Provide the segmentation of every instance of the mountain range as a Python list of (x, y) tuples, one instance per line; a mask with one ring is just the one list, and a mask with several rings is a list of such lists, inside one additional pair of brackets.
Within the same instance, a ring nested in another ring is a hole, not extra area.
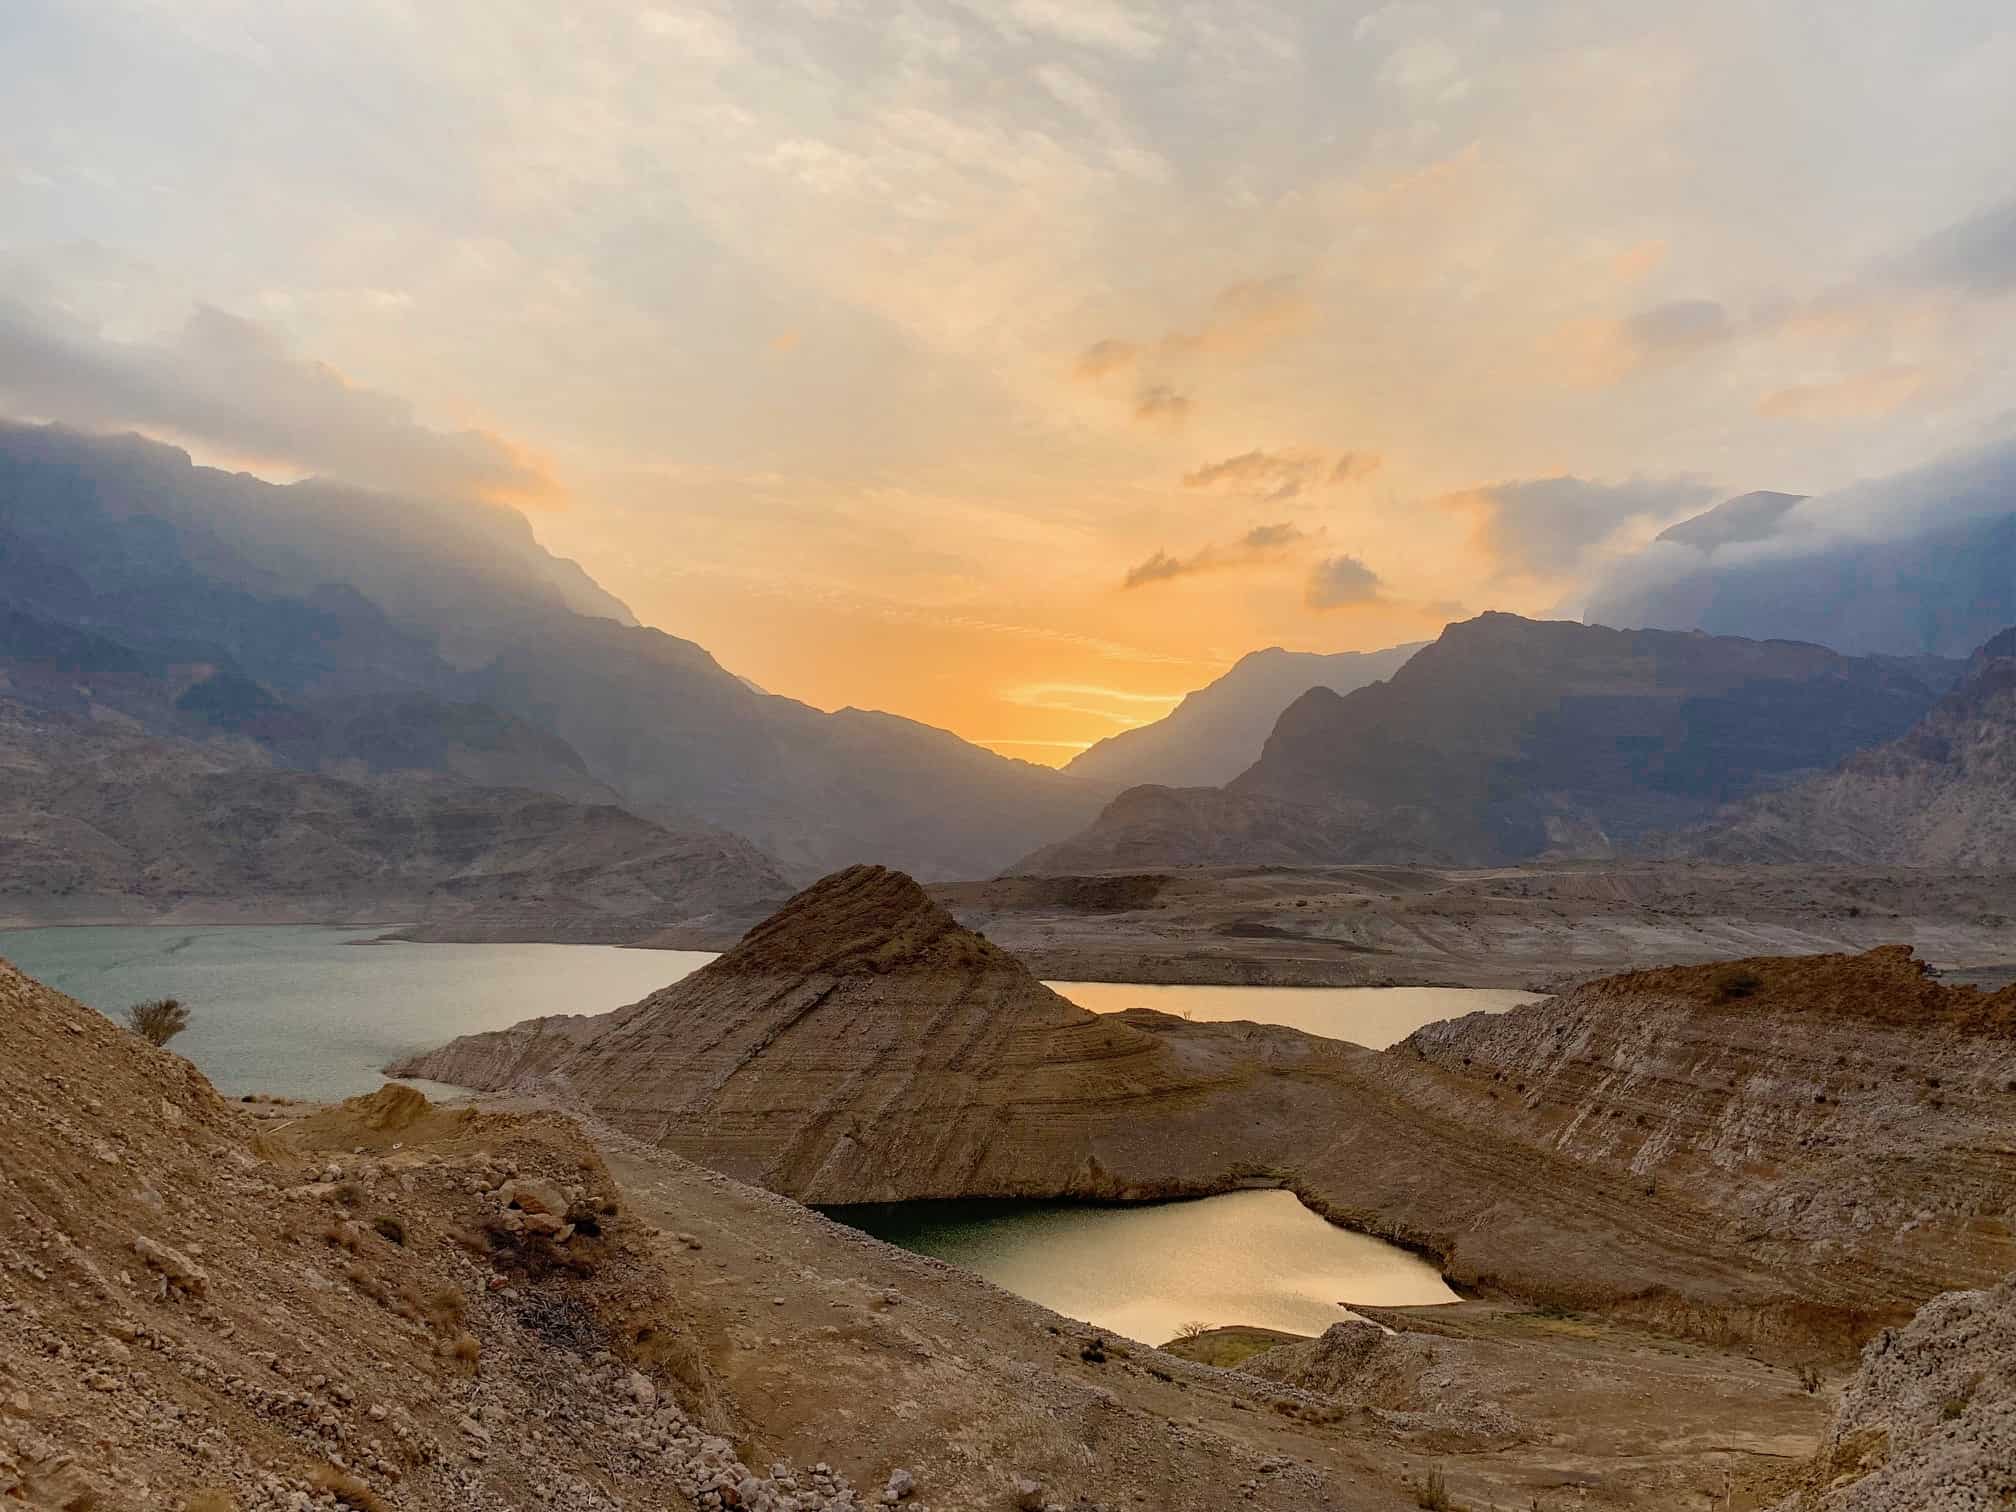
[(1249, 653), (1212, 684), (1190, 693), (1164, 718), (1099, 741), (1068, 763), (1066, 773), (1118, 788), (1151, 783), (1172, 786), (1212, 786), (1227, 782), (1254, 762), (1281, 711), (1308, 689), (1324, 687), (1341, 694), (1390, 676), (1425, 643), (1414, 643), (1372, 652), (1308, 653), (1274, 647)]
[[(0, 626), (8, 684), (0, 696), (40, 716), (64, 716), (71, 748), (119, 718), (125, 741), (236, 743), (232, 763), (256, 758), (279, 775), (309, 773), (362, 785), (416, 772), (488, 789), (526, 789), (624, 809), (659, 835), (739, 836), (764, 857), (736, 886), (756, 889), (862, 858), (896, 861), (929, 878), (988, 874), (1026, 848), (1031, 836), (1059, 837), (1090, 818), (1110, 789), (981, 749), (916, 721), (852, 708), (829, 713), (751, 688), (695, 644), (644, 626), (574, 564), (544, 552), (521, 514), (480, 503), (395, 498), (313, 479), (285, 486), (193, 465), (182, 451), (137, 437), (95, 437), (59, 428), (0, 424)], [(191, 755), (162, 749), (149, 757), (172, 766)]]
[(1313, 688), (1284, 710), (1255, 764), (1219, 788), (1138, 787), (1121, 794), (1082, 835), (1026, 858), (1024, 869), (1051, 873), (1190, 863), (1414, 861), (1481, 865), (1539, 856), (1598, 856), (1629, 848), (1653, 835), (1706, 821), (1727, 804), (1830, 768), (1852, 753), (1902, 736), (1959, 677), (1960, 665), (1937, 659), (1854, 658), (1815, 645), (1539, 621), (1489, 612), (1453, 626), (1383, 681), (1344, 695)]
[(1670, 849), (1677, 854), (1740, 862), (1838, 862), (1985, 870), (2016, 865), (2016, 628), (1986, 642), (1971, 659), (1960, 685), (1899, 739), (1854, 754), (1829, 773), (1749, 799), (1698, 829), (1672, 838)]

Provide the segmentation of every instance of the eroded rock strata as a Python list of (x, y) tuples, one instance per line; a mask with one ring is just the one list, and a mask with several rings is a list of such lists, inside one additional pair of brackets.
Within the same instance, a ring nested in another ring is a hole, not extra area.
[(1635, 973), (1510, 1012), (1430, 1026), (1383, 1054), (1275, 1027), (1190, 1022), (1140, 1009), (1101, 1018), (1060, 999), (895, 872), (855, 867), (809, 889), (714, 964), (629, 1008), (566, 1031), (581, 1043), (566, 1051), (547, 1027), (472, 1036), (395, 1069), (467, 1086), (553, 1088), (621, 1132), (809, 1202), (836, 1203), (961, 1196), (1143, 1197), (1220, 1189), (1257, 1176), (1290, 1184), (1318, 1212), (1430, 1252), (1459, 1286), (1621, 1312), (1681, 1334), (1746, 1338), (1784, 1352), (1848, 1348), (1939, 1290), (1983, 1284), (2016, 1266), (2016, 997), (1942, 985), (1904, 950)]

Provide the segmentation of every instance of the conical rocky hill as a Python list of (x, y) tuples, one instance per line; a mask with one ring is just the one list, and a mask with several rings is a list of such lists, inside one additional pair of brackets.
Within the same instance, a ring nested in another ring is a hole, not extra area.
[(602, 1020), (550, 1019), (459, 1040), (394, 1071), (493, 1090), (550, 1076), (597, 1116), (630, 1134), (810, 1201), (839, 1202), (939, 1196), (1146, 1195), (1221, 1186), (1242, 1160), (1279, 1147), (1286, 1083), (1269, 1076), (1263, 1094), (1231, 1107), (1266, 1062), (1313, 1063), (1365, 1053), (1277, 1028), (1195, 1025), (1149, 1012), (1096, 1016), (1048, 990), (1012, 957), (958, 923), (902, 872), (861, 865), (823, 879), (751, 932), (737, 948), (690, 976)]

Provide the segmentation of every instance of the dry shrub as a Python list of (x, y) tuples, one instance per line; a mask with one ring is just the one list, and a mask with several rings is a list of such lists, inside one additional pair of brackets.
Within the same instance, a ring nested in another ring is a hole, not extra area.
[(1456, 1504), (1450, 1499), (1445, 1477), (1439, 1469), (1430, 1471), (1422, 1485), (1416, 1492), (1416, 1506), (1427, 1512), (1454, 1512)]
[(354, 1182), (344, 1182), (335, 1188), (331, 1194), (334, 1200), (345, 1207), (354, 1209), (362, 1204), (366, 1195), (361, 1186)]
[(406, 1228), (402, 1220), (395, 1214), (382, 1214), (373, 1220), (373, 1228), (379, 1235), (395, 1245), (404, 1246), (407, 1238)]
[(457, 1334), (453, 1340), (442, 1345), (442, 1352), (445, 1357), (474, 1370), (480, 1360), (481, 1350), (480, 1342), (471, 1334), (465, 1331)]
[(363, 1265), (354, 1263), (345, 1268), (345, 1277), (357, 1290), (381, 1305), (390, 1307), (391, 1303), (391, 1294), (381, 1281)]
[(170, 997), (134, 1003), (126, 1011), (127, 1024), (132, 1031), (155, 1046), (163, 1046), (186, 1029), (190, 1019), (189, 1010), (177, 999)]
[(1763, 984), (1762, 979), (1754, 970), (1738, 965), (1730, 965), (1717, 972), (1712, 980), (1712, 988), (1715, 1001), (1721, 1003), (1747, 998), (1755, 994)]
[(330, 1493), (339, 1501), (361, 1512), (390, 1512), (388, 1504), (372, 1490), (363, 1480), (332, 1465), (325, 1464), (310, 1473), (310, 1483), (319, 1491)]
[(362, 1238), (361, 1232), (354, 1223), (346, 1221), (334, 1221), (325, 1226), (321, 1233), (324, 1242), (354, 1255), (361, 1249)]
[(431, 1293), (425, 1300), (423, 1311), (437, 1329), (446, 1332), (458, 1329), (466, 1313), (466, 1302), (461, 1292), (452, 1286), (444, 1286)]

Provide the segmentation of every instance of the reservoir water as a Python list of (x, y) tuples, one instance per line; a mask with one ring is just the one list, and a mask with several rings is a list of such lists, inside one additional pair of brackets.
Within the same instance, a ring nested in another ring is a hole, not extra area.
[[(0, 955), (35, 977), (115, 1017), (131, 1002), (162, 995), (180, 997), (192, 1010), (191, 1027), (173, 1043), (227, 1095), (261, 1092), (316, 1099), (356, 1095), (380, 1085), (380, 1066), (458, 1035), (554, 1013), (599, 1013), (629, 1004), (711, 961), (709, 953), (548, 944), (421, 945), (379, 941), (382, 927), (279, 926), (63, 927), (0, 932)], [(1521, 992), (1450, 988), (1312, 989), (1053, 982), (1055, 990), (1097, 1012), (1144, 1006), (1209, 1021), (1251, 1018), (1382, 1049), (1421, 1024), (1482, 1009), (1499, 1011), (1532, 998)]]
[(1423, 1025), (1479, 1011), (1501, 1012), (1539, 997), (1520, 990), (1428, 987), (1348, 988), (1153, 985), (1056, 981), (1047, 984), (1070, 1000), (1099, 1013), (1142, 1007), (1208, 1022), (1245, 1020), (1286, 1026), (1321, 1036), (1384, 1050)]
[(1165, 1343), (1187, 1324), (1256, 1326), (1314, 1335), (1347, 1316), (1344, 1304), (1409, 1306), (1457, 1300), (1432, 1265), (1386, 1242), (1332, 1226), (1282, 1190), (1247, 1190), (1190, 1201), (1127, 1206), (996, 1202), (928, 1202), (828, 1209), (829, 1215), (892, 1243), (972, 1270), (1005, 1289), (1065, 1315), (1150, 1344)]
[(191, 1026), (172, 1043), (230, 1097), (257, 1091), (311, 1099), (339, 1098), (371, 1091), (383, 1082), (379, 1068), (401, 1055), (432, 1047), (455, 1035), (502, 1027), (537, 1014), (602, 1012), (634, 1001), (713, 958), (707, 954), (545, 944), (427, 945), (371, 943), (384, 929), (291, 926), (69, 927), (0, 932), (0, 953), (23, 971), (116, 1018), (135, 1000), (177, 996), (191, 1009)]
[[(628, 1004), (702, 966), (711, 955), (582, 945), (423, 945), (377, 941), (381, 928), (213, 926), (209, 927), (69, 927), (0, 932), (0, 954), (30, 974), (113, 1016), (140, 998), (175, 995), (192, 1008), (192, 1026), (173, 1043), (228, 1096), (260, 1091), (313, 1100), (372, 1091), (386, 1062), (462, 1034), (551, 1013), (598, 1013)], [(1434, 1269), (1410, 1253), (1324, 1222), (1285, 1191), (1243, 1191), (1187, 1202), (1124, 1206), (1047, 1203), (926, 1203), (835, 1213), (881, 1238), (974, 1270), (1008, 1290), (1126, 1337), (1161, 1344), (1187, 1323), (1252, 1325), (1312, 1334), (1343, 1317), (1343, 1303), (1398, 1305), (1452, 1300)], [(1050, 985), (1095, 1012), (1145, 1006), (1202, 1020), (1251, 1019), (1382, 1048), (1424, 1023), (1529, 1000), (1531, 994), (1457, 989), (1285, 989), (1058, 982)]]

